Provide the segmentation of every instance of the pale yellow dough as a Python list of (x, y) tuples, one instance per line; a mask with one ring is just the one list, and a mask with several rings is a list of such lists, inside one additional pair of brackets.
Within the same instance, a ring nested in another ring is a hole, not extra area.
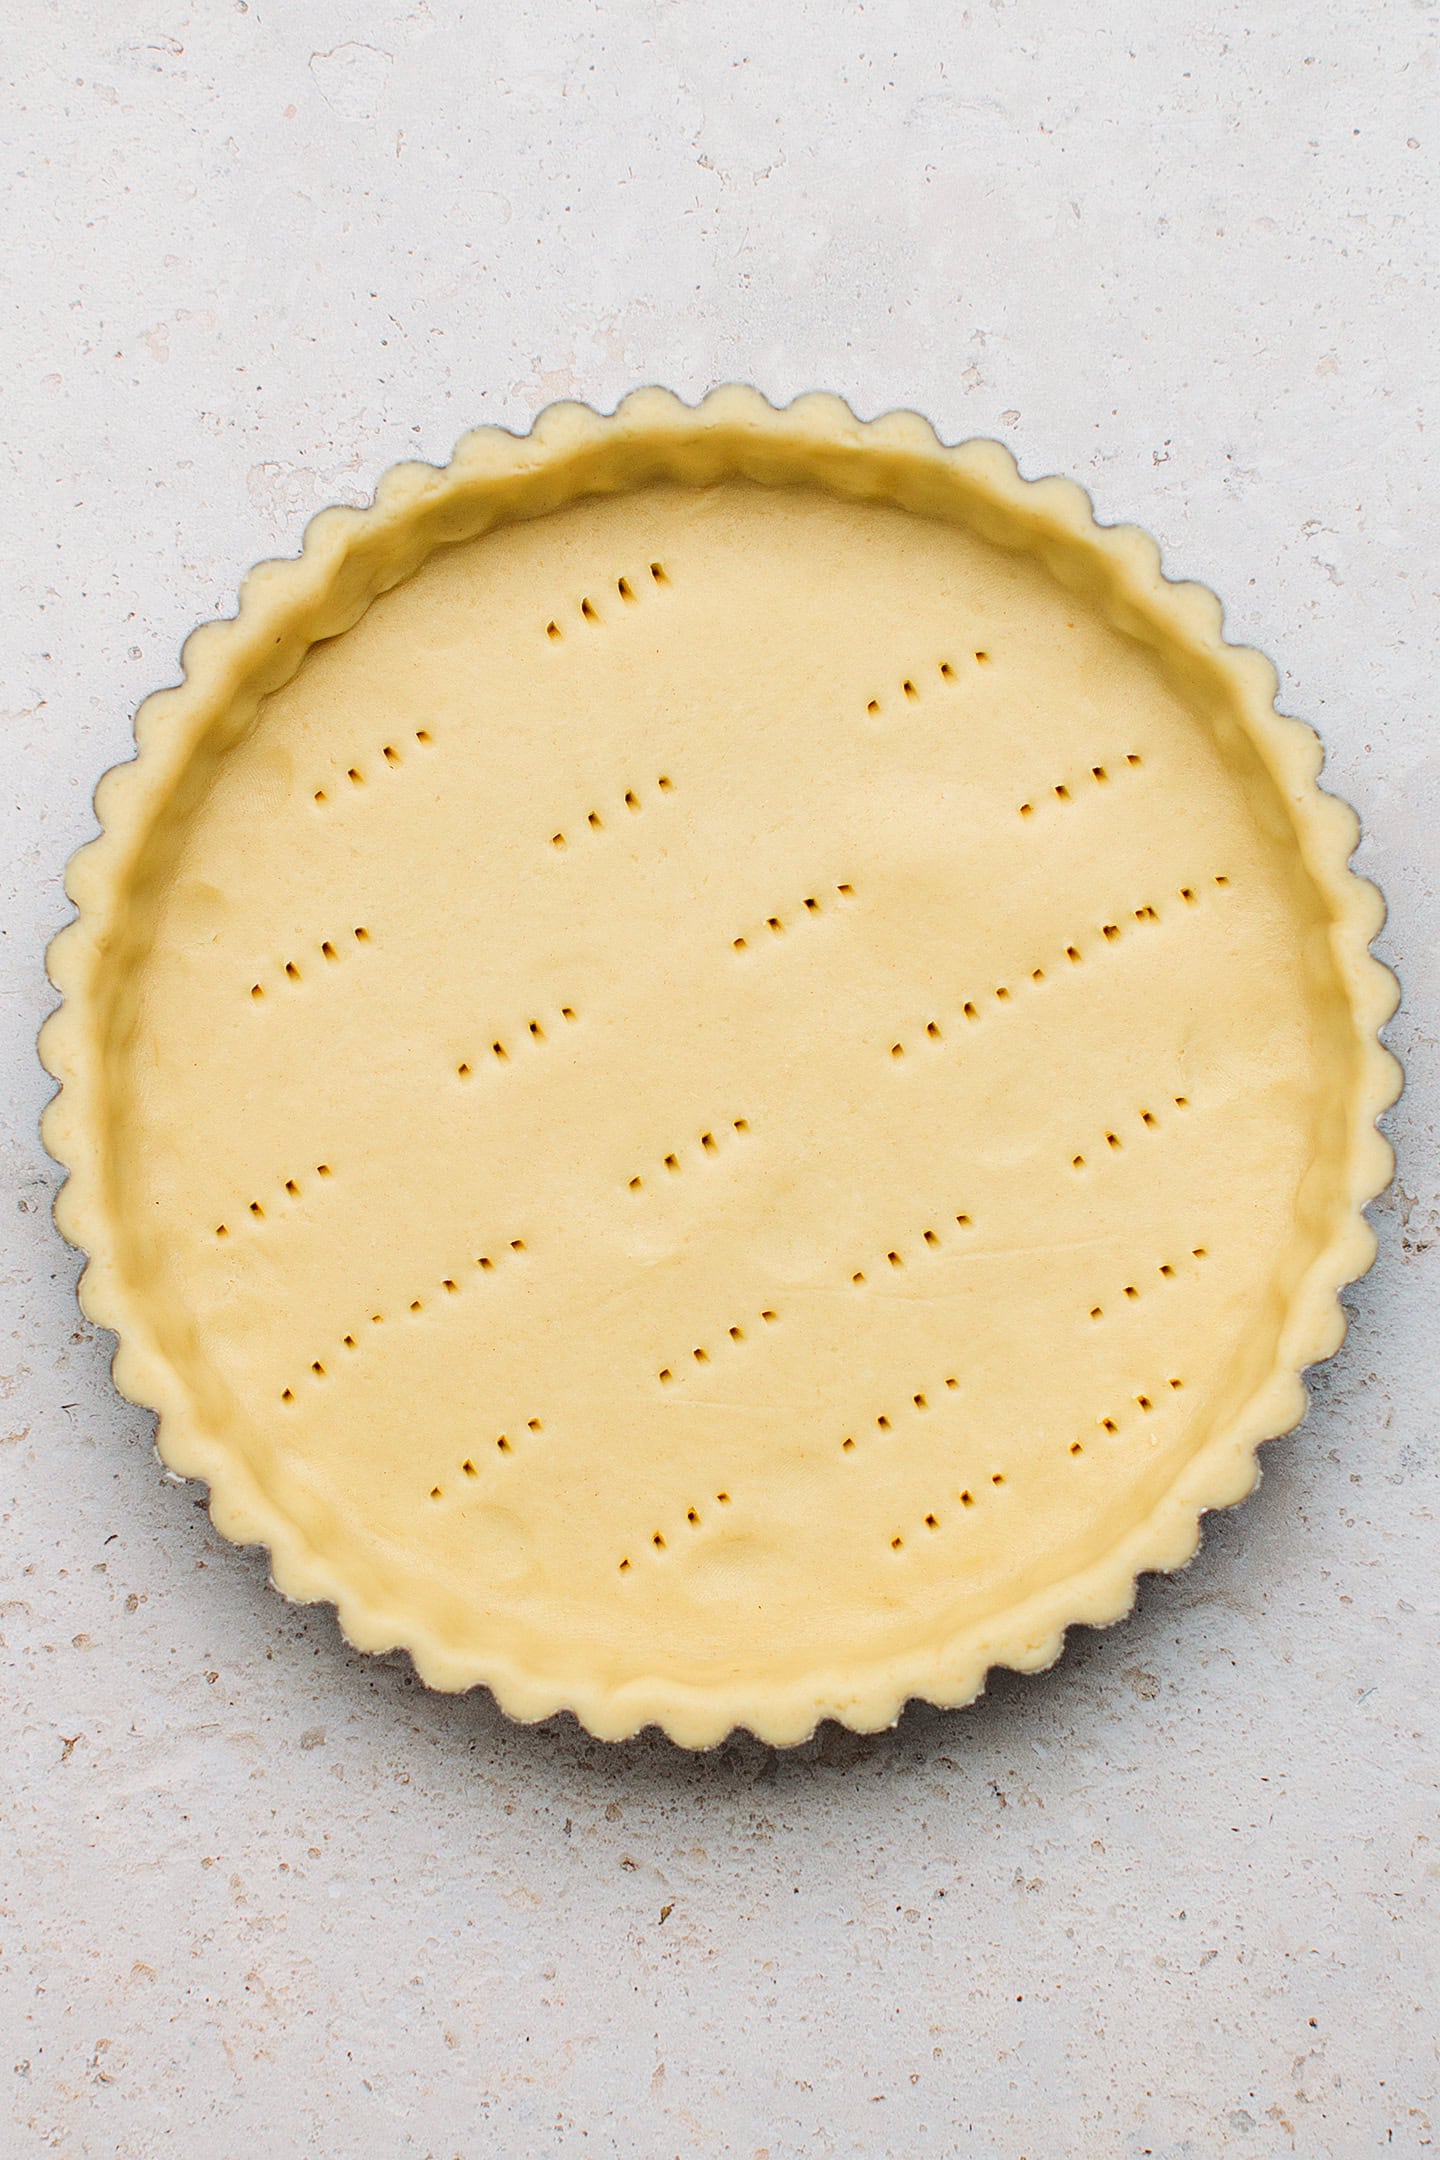
[(1138, 1568), (1186, 1558), (1200, 1511), (1250, 1487), (1257, 1440), (1295, 1421), (1301, 1364), (1339, 1341), (1336, 1289), (1371, 1253), (1360, 1208), (1389, 1167), (1372, 1122), (1394, 1079), (1373, 1034), (1393, 992), (1366, 950), (1379, 910), (1344, 865), (1354, 826), (1316, 787), (1313, 737), (1273, 714), (1268, 664), (1224, 646), (1209, 595), (1163, 584), (1143, 535), (1097, 533), (1078, 489), (1025, 486), (993, 444), (944, 453), (913, 419), (865, 430), (828, 399), (780, 414), (734, 391), (696, 412), (648, 392), (609, 423), (566, 409), (526, 442), (473, 437), (450, 472), (402, 471), (370, 517), (330, 513), (302, 564), (257, 572), (238, 623), (200, 634), (185, 688), (153, 703), (94, 877), (56, 976), (75, 993), (46, 1052), (65, 1081), (50, 1139), (75, 1172), (95, 1313), (122, 1333), (121, 1385), (163, 1410), (166, 1457), (213, 1483), (221, 1528), (271, 1544), (282, 1588), (336, 1599), (357, 1642), (407, 1645), (435, 1684), (486, 1682), (522, 1717), (569, 1705), (605, 1734), (654, 1718), (691, 1743), (742, 1724), (789, 1741), (827, 1714), (878, 1725), (911, 1693), (964, 1701), (992, 1661), (1047, 1663), (1067, 1622), (1123, 1611)]

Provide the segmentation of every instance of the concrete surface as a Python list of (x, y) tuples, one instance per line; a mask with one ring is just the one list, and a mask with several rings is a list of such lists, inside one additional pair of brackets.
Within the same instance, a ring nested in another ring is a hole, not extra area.
[[(1437, 44), (1434, 0), (939, 4), (398, 0), (10, 0), (4, 12), (7, 208), (3, 931), (4, 1375), (1, 1413), (0, 2152), (91, 2160), (723, 2155), (1082, 2160), (1424, 2152), (1437, 2092), (1436, 1111), (1440, 769), (1434, 695)], [(950, 434), (1001, 432), (1030, 471), (1069, 470), (1227, 597), (1232, 630), (1278, 656), (1290, 706), (1318, 722), (1393, 911), (1382, 949), (1404, 975), (1400, 1183), (1376, 1212), (1383, 1250), (1303, 1430), (1269, 1450), (1264, 1492), (1212, 1528), (1200, 1561), (1038, 1683), (1000, 1678), (982, 1707), (862, 1742), (834, 1729), (785, 1759), (743, 1738), (697, 1760), (652, 1737), (608, 1751), (566, 1723), (512, 1730), (485, 1699), (427, 1698), (405, 1668), (348, 1654), (327, 1611), (289, 1611), (152, 1459), (149, 1419), (116, 1399), (48, 1216), (56, 1176), (36, 1145), (42, 943), (64, 917), (61, 865), (91, 830), (90, 790), (195, 620), (227, 609), (242, 569), (407, 454), (442, 458), (461, 427), (663, 378), (687, 395), (737, 375), (780, 397), (828, 384), (867, 412), (914, 403)]]

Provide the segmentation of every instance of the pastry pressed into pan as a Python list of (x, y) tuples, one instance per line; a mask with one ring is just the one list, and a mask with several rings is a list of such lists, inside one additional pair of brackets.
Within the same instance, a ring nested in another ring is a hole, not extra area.
[(993, 1664), (1045, 1666), (1070, 1625), (1120, 1617), (1139, 1573), (1188, 1559), (1201, 1515), (1252, 1488), (1258, 1444), (1302, 1415), (1302, 1369), (1341, 1341), (1339, 1292), (1373, 1257), (1363, 1207), (1390, 1175), (1376, 1121), (1399, 1077), (1378, 1036), (1395, 984), (1368, 950), (1382, 907), (1348, 866), (1356, 819), (1319, 787), (1316, 737), (1275, 710), (1271, 664), (1224, 641), (1213, 595), (1165, 580), (1145, 534), (1097, 526), (1078, 486), (1024, 481), (996, 443), (944, 448), (913, 414), (864, 425), (831, 397), (780, 410), (732, 388), (693, 408), (646, 390), (608, 417), (555, 406), (528, 437), (470, 435), (449, 467), (394, 470), (369, 510), (324, 512), (297, 559), (253, 571), (237, 616), (191, 637), (183, 682), (141, 708), (138, 757), (101, 783), (102, 834), (70, 866), (78, 917), (51, 949), (63, 1006), (46, 1026), (47, 1144), (68, 1169), (60, 1225), (86, 1251), (85, 1310), (118, 1334), (117, 1384), (159, 1414), (164, 1461), (209, 1485), (217, 1527), (268, 1548), (283, 1592), (333, 1601), (354, 1644), (405, 1647), (433, 1686), (487, 1685), (521, 1719), (567, 1707), (606, 1737), (655, 1721), (688, 1745), (743, 1727), (781, 1744), (826, 1717), (878, 1728), (911, 1696), (963, 1704)]

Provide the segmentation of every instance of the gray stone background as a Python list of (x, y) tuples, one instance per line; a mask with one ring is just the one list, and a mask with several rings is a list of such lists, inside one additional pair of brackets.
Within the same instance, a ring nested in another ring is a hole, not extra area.
[[(1433, 0), (1203, 0), (1194, 8), (1077, 0), (545, 0), (6, 0), (3, 589), (3, 1375), (0, 1385), (0, 2152), (100, 2160), (719, 2155), (1086, 2160), (1428, 2151), (1437, 2102), (1436, 1321), (1437, 738), (1435, 713), (1437, 13)], [(153, 1461), (150, 1420), (111, 1392), (107, 1343), (79, 1323), (35, 1121), (48, 1091), (31, 1046), (50, 999), (40, 966), (99, 773), (128, 752), (130, 712), (256, 556), (292, 550), (317, 507), (362, 499), (392, 460), (444, 456), (463, 427), (663, 379), (687, 396), (736, 376), (780, 399), (821, 384), (866, 412), (914, 404), (950, 435), (1000, 433), (1032, 473), (1068, 470), (1226, 598), (1231, 632), (1277, 656), (1288, 703), (1323, 730), (1330, 783), (1360, 807), (1407, 1001), (1389, 1034), (1411, 1077), (1393, 1116), (1400, 1180), (1375, 1210), (1382, 1251), (1302, 1430), (1269, 1448), (1263, 1492), (1212, 1526), (1189, 1573), (1145, 1585), (1135, 1617), (960, 1716), (917, 1710), (873, 1740), (832, 1729), (785, 1757), (742, 1737), (698, 1759), (654, 1737), (606, 1749), (565, 1721), (516, 1730), (484, 1698), (429, 1697), (404, 1666), (348, 1653), (327, 1610), (289, 1610)]]

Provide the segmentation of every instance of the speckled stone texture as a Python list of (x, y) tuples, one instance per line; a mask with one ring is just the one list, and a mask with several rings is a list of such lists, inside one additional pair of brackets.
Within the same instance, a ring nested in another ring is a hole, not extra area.
[[(6, 10), (4, 903), (4, 1352), (1, 1361), (0, 2154), (90, 2160), (443, 2160), (540, 2155), (1066, 2160), (1424, 2153), (1436, 2108), (1440, 1873), (1435, 1406), (1440, 769), (1435, 720), (1436, 27), (1434, 0), (1087, 7), (1077, 0), (482, 6), (455, 0), (211, 0), (203, 7), (24, 0)], [(947, 435), (1002, 433), (1031, 473), (1068, 470), (1226, 598), (1231, 631), (1277, 656), (1287, 705), (1318, 724), (1393, 913), (1380, 949), (1403, 976), (1399, 1182), (1375, 1211), (1382, 1252), (1302, 1430), (1268, 1449), (1264, 1491), (1211, 1528), (1200, 1560), (1038, 1682), (1000, 1676), (979, 1708), (862, 1740), (832, 1728), (784, 1758), (742, 1737), (699, 1759), (652, 1737), (607, 1750), (566, 1722), (514, 1730), (485, 1698), (427, 1697), (404, 1666), (349, 1654), (326, 1611), (289, 1610), (153, 1460), (150, 1419), (116, 1399), (48, 1214), (57, 1178), (37, 1144), (43, 943), (64, 918), (63, 861), (91, 831), (90, 788), (127, 749), (130, 711), (256, 556), (293, 549), (307, 517), (408, 455), (442, 459), (462, 427), (661, 378), (689, 397), (726, 377), (924, 409)]]

